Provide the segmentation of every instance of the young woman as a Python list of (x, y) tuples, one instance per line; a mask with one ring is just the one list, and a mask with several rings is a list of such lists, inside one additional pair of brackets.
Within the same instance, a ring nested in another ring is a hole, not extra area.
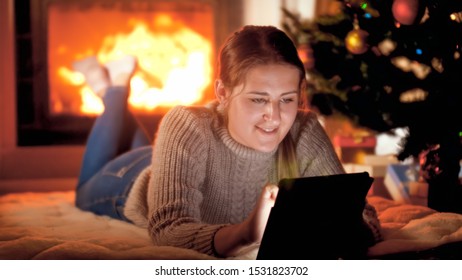
[[(103, 98), (106, 110), (96, 121), (89, 138), (77, 189), (76, 205), (82, 209), (132, 222), (147, 228), (154, 244), (190, 248), (206, 254), (225, 257), (234, 255), (245, 246), (261, 241), (266, 222), (278, 192), (277, 183), (281, 178), (337, 174), (345, 172), (326, 134), (314, 115), (304, 107), (305, 71), (294, 44), (284, 32), (272, 26), (246, 26), (230, 36), (220, 51), (218, 73), (215, 83), (216, 101), (206, 106), (177, 106), (165, 115), (160, 125), (153, 146), (141, 146), (149, 142), (136, 128), (136, 123), (127, 108), (128, 82), (135, 65), (134, 61), (111, 63), (104, 68), (94, 59), (77, 63), (75, 68), (85, 74)], [(367, 203), (363, 215), (376, 241), (380, 240), (379, 223), (373, 208)]]

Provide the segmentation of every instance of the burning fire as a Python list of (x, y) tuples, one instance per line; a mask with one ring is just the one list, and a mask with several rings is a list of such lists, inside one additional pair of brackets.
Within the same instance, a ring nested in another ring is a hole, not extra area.
[[(121, 33), (106, 36), (96, 55), (102, 64), (128, 54), (136, 56), (138, 60), (138, 67), (131, 81), (130, 86), (131, 90), (129, 101), (131, 107), (140, 110), (149, 112), (159, 107), (169, 107), (179, 104), (192, 104), (201, 100), (205, 90), (211, 83), (212, 65), (211, 67), (212, 47), (210, 41), (182, 24), (174, 21), (167, 15), (156, 16), (152, 31), (146, 23), (135, 20), (131, 22), (133, 28), (130, 33)], [(86, 86), (84, 76), (62, 65), (58, 70), (58, 76), (69, 84), (80, 88), (80, 97), (82, 104), (79, 110), (85, 114), (100, 114), (104, 108), (101, 100)], [(89, 54), (77, 54), (76, 60), (83, 58)]]

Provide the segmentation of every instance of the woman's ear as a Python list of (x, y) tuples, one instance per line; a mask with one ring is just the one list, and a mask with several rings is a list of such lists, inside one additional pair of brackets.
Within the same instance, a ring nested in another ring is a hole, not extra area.
[(224, 85), (222, 81), (223, 80), (217, 79), (215, 82), (215, 95), (220, 104), (224, 105), (226, 103), (227, 99), (227, 93)]

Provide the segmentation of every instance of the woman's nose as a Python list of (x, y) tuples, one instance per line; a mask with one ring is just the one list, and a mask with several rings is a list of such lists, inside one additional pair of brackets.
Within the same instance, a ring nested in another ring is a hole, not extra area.
[(280, 113), (279, 102), (268, 102), (267, 106), (265, 108), (264, 120), (274, 122), (275, 124), (279, 124), (280, 120)]

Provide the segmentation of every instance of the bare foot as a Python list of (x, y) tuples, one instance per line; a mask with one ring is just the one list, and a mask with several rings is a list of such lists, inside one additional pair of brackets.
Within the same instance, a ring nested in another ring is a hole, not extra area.
[(107, 68), (112, 85), (117, 86), (129, 86), (129, 82), (135, 71), (137, 66), (137, 60), (135, 56), (127, 55), (123, 57), (116, 60), (113, 60), (106, 63), (105, 66)]
[(73, 69), (83, 74), (85, 78), (85, 80), (88, 85), (96, 95), (102, 98), (105, 94), (106, 90), (111, 84), (107, 70), (100, 64), (95, 56), (91, 56), (84, 59), (77, 61), (73, 62)]

